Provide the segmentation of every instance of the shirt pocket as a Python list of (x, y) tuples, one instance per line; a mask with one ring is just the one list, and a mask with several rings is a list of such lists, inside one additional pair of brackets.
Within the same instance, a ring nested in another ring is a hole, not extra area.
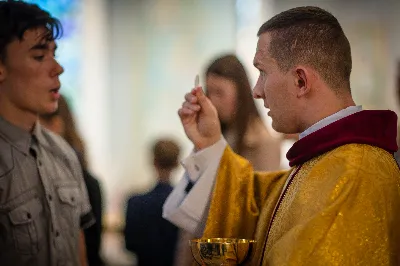
[(16, 250), (23, 254), (34, 254), (38, 253), (40, 246), (40, 242), (43, 237), (40, 232), (39, 228), (40, 224), (39, 217), (43, 210), (43, 207), (38, 197), (36, 197), (28, 201), (11, 210), (8, 214), (11, 224), (11, 228)]
[(60, 203), (61, 208), (60, 209), (62, 217), (64, 221), (63, 226), (66, 230), (68, 228), (74, 232), (78, 232), (79, 230), (80, 215), (81, 197), (80, 190), (78, 185), (65, 185), (57, 187), (57, 192), (61, 205)]

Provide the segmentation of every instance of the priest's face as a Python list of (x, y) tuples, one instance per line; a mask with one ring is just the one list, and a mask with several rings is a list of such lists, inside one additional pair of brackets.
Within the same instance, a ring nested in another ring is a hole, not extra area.
[(257, 46), (257, 50), (254, 59), (254, 65), (260, 72), (257, 82), (253, 91), (253, 97), (257, 99), (263, 99), (265, 108), (269, 109), (268, 114), (272, 119), (272, 127), (277, 131), (282, 133), (291, 134), (300, 132), (299, 114), (301, 113), (301, 107), (296, 95), (296, 89), (294, 76), (291, 70), (287, 71), (281, 71), (277, 62), (270, 54), (269, 49), (271, 38), (270, 33), (265, 33), (260, 35)]

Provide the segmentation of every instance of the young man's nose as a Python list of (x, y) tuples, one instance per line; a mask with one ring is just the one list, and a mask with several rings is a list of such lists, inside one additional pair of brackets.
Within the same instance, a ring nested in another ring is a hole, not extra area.
[(56, 66), (54, 67), (53, 74), (54, 76), (58, 76), (62, 74), (64, 72), (64, 68), (56, 61), (55, 60)]

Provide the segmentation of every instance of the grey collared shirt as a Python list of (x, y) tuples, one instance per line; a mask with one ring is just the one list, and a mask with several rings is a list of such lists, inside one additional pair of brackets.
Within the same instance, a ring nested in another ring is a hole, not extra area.
[(27, 132), (9, 123), (0, 117), (0, 265), (5, 266), (43, 266), (80, 265), (79, 246), (79, 240), (80, 228), (86, 228), (95, 222), (94, 220), (83, 179), (81, 167), (74, 151), (62, 138), (41, 127), (39, 123), (36, 123), (33, 133)]

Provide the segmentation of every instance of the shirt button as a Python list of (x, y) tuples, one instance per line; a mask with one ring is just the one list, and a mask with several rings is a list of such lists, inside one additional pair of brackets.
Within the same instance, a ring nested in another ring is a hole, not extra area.
[(60, 235), (59, 231), (56, 231), (55, 235), (57, 236), (55, 237), (59, 237)]
[(49, 195), (48, 196), (49, 201), (52, 201), (52, 197), (53, 196)]
[(41, 160), (38, 160), (38, 165), (41, 166), (42, 166), (42, 164)]
[(28, 217), (26, 218), (31, 219), (31, 215), (28, 211), (27, 216)]
[(195, 168), (195, 170), (198, 171), (201, 169), (199, 167), (196, 163)]

